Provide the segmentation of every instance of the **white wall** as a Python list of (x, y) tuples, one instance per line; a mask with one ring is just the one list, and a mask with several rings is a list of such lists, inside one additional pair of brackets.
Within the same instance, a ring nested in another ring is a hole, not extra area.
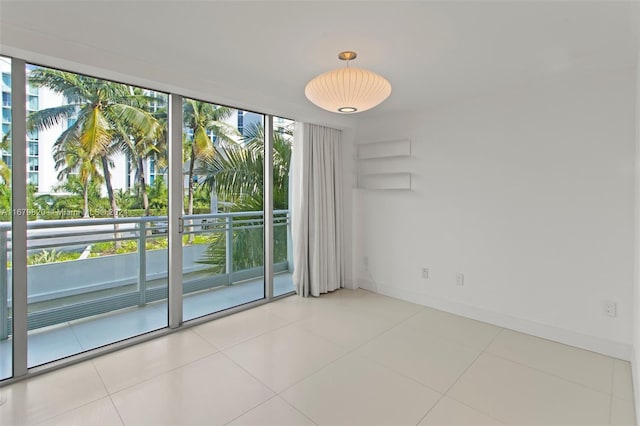
[[(412, 191), (382, 191), (356, 190), (356, 258), (358, 280), (361, 287), (570, 344), (629, 359), (632, 339), (632, 309), (634, 198), (635, 71), (630, 68), (617, 71), (593, 71), (558, 74), (524, 86), (433, 110), (359, 122), (357, 143), (411, 138), (413, 155), (407, 158), (359, 161), (360, 173), (406, 171), (412, 172)], [(617, 302), (618, 318), (606, 317), (603, 302), (608, 299)], [(465, 286), (456, 286), (456, 272), (464, 272)], [(431, 279), (421, 279), (422, 266), (430, 267)], [(368, 271), (364, 267), (363, 257), (368, 256)]]

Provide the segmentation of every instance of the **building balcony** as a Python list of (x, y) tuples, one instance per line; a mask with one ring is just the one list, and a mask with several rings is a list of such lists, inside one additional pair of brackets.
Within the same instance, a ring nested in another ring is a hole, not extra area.
[[(167, 216), (108, 219), (35, 220), (28, 222), (27, 250), (31, 264), (27, 268), (28, 324), (28, 366), (32, 367), (162, 328), (167, 327), (168, 307), (168, 279)], [(265, 298), (262, 247), (264, 218), (262, 211), (185, 216), (183, 242), (183, 317), (185, 321)], [(3, 222), (0, 226), (0, 271), (7, 271), (0, 276), (0, 380), (11, 376), (12, 321), (11, 271), (11, 226)], [(293, 291), (290, 269), (290, 229), (289, 210), (274, 211), (274, 233), (281, 237), (274, 239), (274, 297)], [(113, 254), (105, 254), (105, 247), (112, 249)]]

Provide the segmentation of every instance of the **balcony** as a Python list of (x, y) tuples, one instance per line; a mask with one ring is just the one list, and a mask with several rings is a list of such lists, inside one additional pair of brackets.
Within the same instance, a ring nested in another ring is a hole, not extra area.
[[(62, 254), (75, 260), (50, 259), (27, 266), (28, 292), (29, 367), (35, 366), (167, 326), (168, 281), (167, 216), (107, 219), (37, 220), (28, 222), (27, 251), (32, 259), (44, 254)], [(262, 212), (241, 212), (185, 216), (183, 242), (183, 317), (188, 320), (264, 298), (262, 248), (255, 248), (255, 241), (262, 241), (264, 217)], [(0, 271), (7, 271), (0, 275), (0, 379), (11, 375), (11, 224), (0, 223)], [(293, 291), (290, 269), (290, 218), (288, 209), (274, 212), (274, 253), (274, 295), (281, 295)], [(105, 246), (113, 248), (113, 255), (100, 252)]]

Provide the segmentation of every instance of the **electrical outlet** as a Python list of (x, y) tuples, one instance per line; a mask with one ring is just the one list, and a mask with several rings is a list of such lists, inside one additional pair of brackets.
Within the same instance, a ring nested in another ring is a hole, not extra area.
[(429, 268), (423, 267), (422, 270), (422, 278), (424, 279), (428, 279), (429, 277)]
[(617, 317), (617, 303), (609, 300), (610, 301), (605, 301), (605, 314), (610, 317)]
[(460, 272), (458, 272), (456, 278), (456, 284), (459, 286), (463, 286), (464, 284), (464, 274)]
[(363, 261), (364, 266), (365, 270), (368, 270), (369, 264), (369, 260), (368, 256), (364, 256)]

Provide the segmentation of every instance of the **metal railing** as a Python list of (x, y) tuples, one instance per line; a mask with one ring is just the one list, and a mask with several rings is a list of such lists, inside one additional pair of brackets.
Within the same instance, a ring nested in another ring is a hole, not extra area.
[[(167, 267), (169, 260), (165, 249), (147, 249), (147, 242), (154, 239), (165, 238), (168, 228), (168, 216), (148, 216), (128, 218), (51, 220), (31, 221), (27, 223), (27, 252), (31, 255), (54, 249), (64, 252), (84, 252), (78, 260), (28, 266), (29, 306), (43, 305), (30, 310), (28, 317), (28, 329), (34, 329), (161, 300), (167, 298)], [(264, 213), (259, 211), (229, 213), (184, 215), (184, 237), (187, 242), (183, 250), (208, 247), (211, 242), (189, 245), (189, 241), (194, 240), (200, 235), (218, 234), (218, 239), (224, 239), (224, 265), (214, 265), (219, 272), (210, 273), (211, 265), (195, 262), (183, 265), (183, 293), (187, 294), (263, 276), (263, 265), (236, 270), (234, 262), (234, 237), (240, 232), (260, 232), (264, 225)], [(11, 224), (3, 221), (0, 225), (0, 339), (8, 338), (12, 325), (9, 310), (10, 294)], [(274, 229), (286, 227), (286, 259), (281, 258), (274, 266), (276, 272), (290, 270), (291, 235), (289, 210), (276, 210), (274, 214)], [(95, 244), (106, 243), (122, 244), (127, 241), (136, 241), (135, 251), (91, 258), (86, 256)], [(112, 258), (105, 271), (123, 274), (104, 281), (100, 268), (100, 259)], [(51, 291), (39, 291), (37, 287), (53, 283), (59, 286)], [(73, 282), (74, 276), (81, 281), (87, 279), (94, 282)], [(154, 267), (148, 268), (148, 263), (155, 259)], [(130, 276), (133, 269), (136, 277)], [(159, 255), (165, 256), (166, 262)]]

